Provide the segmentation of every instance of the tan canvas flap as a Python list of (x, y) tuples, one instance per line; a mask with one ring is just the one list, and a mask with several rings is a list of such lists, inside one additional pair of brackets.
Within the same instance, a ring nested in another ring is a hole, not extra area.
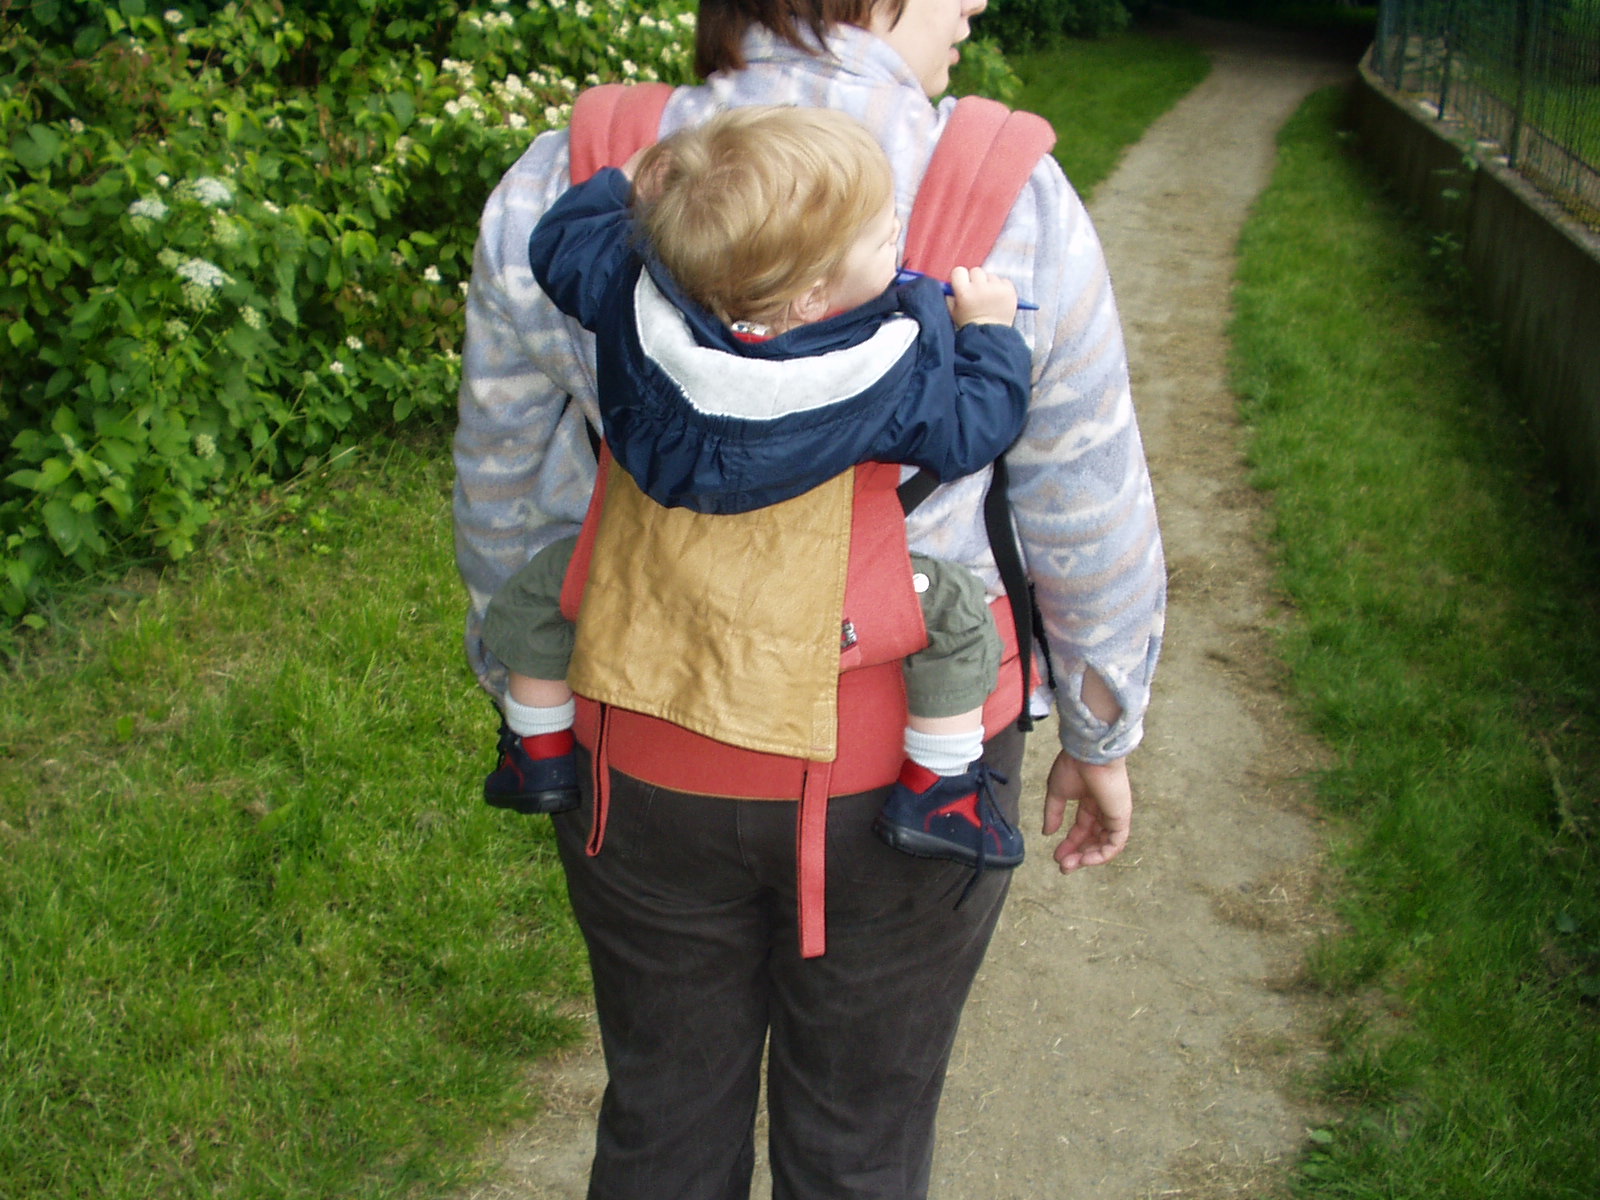
[(659, 505), (643, 494), (626, 472), (613, 467), (578, 618), (576, 644), (568, 679), (574, 691), (592, 699), (656, 716), (712, 738), (752, 750), (831, 762), (837, 753), (836, 711), (841, 629), (854, 485), (849, 471), (799, 497), (749, 514), (712, 516)]

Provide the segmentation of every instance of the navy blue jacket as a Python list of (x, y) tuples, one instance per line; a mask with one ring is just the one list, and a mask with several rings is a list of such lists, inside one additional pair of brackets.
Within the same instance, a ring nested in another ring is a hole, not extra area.
[(644, 246), (628, 209), (632, 185), (620, 171), (608, 168), (564, 195), (541, 220), (529, 240), (530, 262), (539, 284), (560, 309), (596, 335), (597, 385), (605, 438), (616, 460), (657, 503), (708, 513), (741, 513), (790, 499), (864, 461), (911, 463), (943, 482), (980, 470), (1004, 452), (1021, 432), (1029, 397), (1031, 357), (1023, 338), (1012, 326), (973, 324), (956, 331), (937, 283), (924, 279), (897, 286), (855, 309), (754, 344), (741, 341), (716, 317), (684, 295)]

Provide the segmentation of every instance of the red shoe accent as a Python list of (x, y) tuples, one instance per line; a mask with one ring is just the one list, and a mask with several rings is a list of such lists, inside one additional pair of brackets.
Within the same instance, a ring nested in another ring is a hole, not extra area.
[(903, 761), (898, 778), (899, 782), (915, 793), (920, 794), (927, 791), (937, 783), (941, 777), (908, 757)]
[[(941, 816), (958, 815), (976, 828), (982, 828), (982, 820), (978, 813), (978, 796), (974, 791), (929, 812), (924, 820), (924, 829), (930, 829), (934, 819)], [(943, 777), (908, 758), (903, 762), (899, 777), (899, 783), (918, 795), (925, 793), (939, 783)]]
[(982, 828), (982, 821), (978, 814), (978, 800), (976, 792), (972, 792), (935, 810), (930, 813), (925, 824), (925, 828), (930, 827), (934, 818), (949, 815), (959, 815), (976, 828)]
[(547, 734), (525, 736), (521, 739), (523, 748), (531, 758), (538, 759), (554, 758), (574, 751), (575, 741), (571, 728)]

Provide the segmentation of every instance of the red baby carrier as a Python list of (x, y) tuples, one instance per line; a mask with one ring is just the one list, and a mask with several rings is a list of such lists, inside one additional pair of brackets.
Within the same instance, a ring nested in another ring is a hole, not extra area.
[[(896, 780), (903, 758), (902, 736), (907, 714), (901, 661), (926, 645), (926, 635), (912, 580), (904, 523), (906, 513), (933, 489), (932, 478), (920, 473), (901, 485), (898, 465), (869, 462), (856, 469), (838, 684), (837, 755), (832, 761), (812, 761), (735, 747), (658, 718), (578, 696), (575, 735), (593, 755), (596, 803), (588, 853), (600, 853), (608, 813), (610, 768), (673, 791), (748, 799), (799, 801), (798, 835), (801, 949), (806, 958), (824, 953), (824, 856), (827, 798), (886, 786)], [(956, 266), (985, 260), (1035, 164), (1054, 145), (1055, 133), (1043, 119), (980, 97), (959, 100), (920, 185), (908, 226), (906, 266), (943, 279)], [(991, 605), (1004, 648), (999, 685), (984, 707), (984, 727), (993, 731), (1016, 719), (1028, 727), (1027, 699), (1033, 683), (1034, 613), (1005, 498), (1004, 459), (999, 460), (986, 507), (989, 535), (1009, 603)], [(581, 182), (606, 165), (619, 165), (658, 137), (661, 114), (674, 89), (665, 84), (611, 85), (592, 88), (578, 96), (570, 126), (571, 180)], [(596, 487), (562, 594), (562, 611), (573, 620), (578, 614), (611, 469), (610, 455), (600, 446)]]

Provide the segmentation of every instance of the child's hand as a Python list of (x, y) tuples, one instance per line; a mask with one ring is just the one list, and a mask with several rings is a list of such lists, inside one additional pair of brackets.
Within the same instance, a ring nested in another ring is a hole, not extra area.
[(1010, 281), (979, 268), (955, 267), (951, 274), (951, 296), (948, 304), (957, 327), (975, 323), (1013, 324), (1018, 306), (1018, 299), (1015, 287)]
[(671, 164), (669, 154), (656, 146), (648, 146), (634, 152), (620, 168), (633, 184), (633, 193), (635, 200), (649, 204), (658, 198), (663, 187), (666, 174)]
[(646, 146), (634, 151), (630, 156), (619, 168), (630, 181), (635, 180), (638, 172), (639, 165), (650, 147)]

